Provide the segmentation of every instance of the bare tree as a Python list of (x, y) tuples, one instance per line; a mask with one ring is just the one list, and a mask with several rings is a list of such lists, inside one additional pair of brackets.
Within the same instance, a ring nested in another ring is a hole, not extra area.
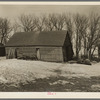
[(8, 37), (9, 39), (9, 34), (12, 30), (11, 24), (9, 20), (6, 18), (0, 18), (0, 37), (1, 35), (0, 43), (5, 44), (6, 44)]
[(41, 31), (40, 32), (44, 30), (45, 30), (45, 26), (46, 16), (45, 15), (41, 15), (41, 16), (36, 18), (35, 23), (37, 31)]
[(72, 42), (73, 36), (73, 27), (74, 29), (73, 24), (73, 19), (71, 14), (69, 13), (67, 14), (65, 14), (65, 22), (66, 28), (70, 35), (71, 40)]
[(83, 45), (84, 49), (84, 56), (88, 57), (86, 56), (88, 55), (87, 48), (87, 38), (88, 34), (87, 36), (88, 26), (88, 18), (85, 16), (83, 16), (82, 19), (83, 19), (82, 24), (83, 24), (82, 28), (81, 32), (82, 30), (81, 34), (83, 39), (83, 44), (84, 46)]
[(14, 33), (19, 32), (21, 32), (21, 28), (19, 24), (15, 21), (13, 25), (13, 29)]
[[(82, 38), (84, 42), (84, 49), (86, 49), (86, 33), (88, 24), (88, 20), (86, 16), (78, 14), (77, 14), (75, 15), (74, 16), (75, 30), (76, 35), (75, 33), (76, 37), (76, 57), (79, 58), (79, 53), (82, 47), (83, 42), (82, 44)], [(84, 50), (84, 52), (85, 52), (85, 51)]]
[(49, 14), (46, 18), (45, 23), (46, 28), (49, 32), (50, 31), (54, 30), (53, 20), (54, 20), (53, 16), (54, 18), (53, 14)]
[(97, 46), (98, 41), (100, 37), (100, 17), (97, 13), (93, 13), (93, 11), (87, 18), (86, 15), (84, 15), (76, 14), (74, 17), (75, 26), (76, 40), (75, 39), (76, 43), (76, 56), (79, 57), (79, 53), (82, 47), (84, 48), (84, 55), (87, 56), (88, 56), (88, 57), (91, 61), (91, 57), (92, 57)]
[[(79, 28), (79, 32), (81, 39), (82, 37), (81, 43), (81, 47), (85, 48), (84, 49), (84, 56), (87, 56), (87, 38), (88, 34), (87, 36), (88, 24), (88, 17), (85, 15), (80, 15), (79, 21), (80, 23)], [(78, 28), (78, 27), (77, 26), (77, 28)], [(82, 40), (83, 40), (83, 41), (82, 42)]]
[(20, 25), (20, 26), (23, 30), (23, 31), (27, 32), (34, 31), (36, 27), (36, 23), (35, 25), (36, 19), (34, 15), (29, 15), (31, 14), (27, 15), (23, 14), (19, 17)]
[(65, 15), (63, 14), (52, 14), (52, 20), (53, 18), (52, 22), (55, 28), (55, 30), (62, 30), (64, 26), (65, 19)]
[(89, 30), (87, 34), (88, 34), (87, 45), (87, 50), (89, 59), (91, 59), (91, 57), (92, 57), (97, 45), (97, 43), (100, 37), (100, 17), (97, 13), (93, 13), (93, 11), (89, 16)]

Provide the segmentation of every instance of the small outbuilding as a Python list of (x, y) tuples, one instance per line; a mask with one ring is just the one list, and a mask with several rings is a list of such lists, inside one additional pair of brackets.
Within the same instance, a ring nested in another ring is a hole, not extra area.
[(38, 60), (46, 61), (59, 62), (63, 62), (71, 60), (73, 56), (73, 51), (71, 42), (70, 37), (67, 31), (51, 31), (47, 32), (45, 31), (43, 32), (23, 32), (15, 33), (10, 39), (6, 45), (5, 50), (6, 48), (6, 56), (8, 59), (13, 58), (19, 58), (23, 56), (27, 56), (27, 58), (37, 57)]
[(3, 56), (5, 56), (5, 47), (1, 42), (0, 44), (0, 57)]

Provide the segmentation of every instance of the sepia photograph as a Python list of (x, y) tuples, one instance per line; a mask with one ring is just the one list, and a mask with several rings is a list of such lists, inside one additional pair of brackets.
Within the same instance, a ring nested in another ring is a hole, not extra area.
[(56, 92), (100, 92), (100, 5), (33, 5), (20, 5), (13, 4), (11, 5), (4, 5), (0, 4), (0, 92), (46, 92), (50, 95), (56, 95)]

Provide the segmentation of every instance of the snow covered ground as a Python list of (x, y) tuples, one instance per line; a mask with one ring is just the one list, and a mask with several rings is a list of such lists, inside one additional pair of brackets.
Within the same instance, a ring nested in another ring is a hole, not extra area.
[(100, 63), (98, 63), (91, 65), (74, 64), (64, 63), (58, 63), (38, 61), (21, 60), (13, 59), (9, 59), (1, 58), (0, 61), (0, 83), (15, 83), (17, 84), (21, 82), (25, 83), (27, 81), (35, 81), (35, 79), (42, 78), (46, 78), (54, 76), (57, 77), (57, 76), (72, 77), (87, 77), (96, 76), (100, 76)]

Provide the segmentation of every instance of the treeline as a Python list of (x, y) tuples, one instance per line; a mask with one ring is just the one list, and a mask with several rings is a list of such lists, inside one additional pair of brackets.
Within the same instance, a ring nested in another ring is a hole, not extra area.
[(57, 13), (47, 14), (49, 15), (42, 14), (38, 16), (36, 16), (32, 14), (24, 14), (20, 15), (12, 25), (11, 24), (10, 20), (9, 20), (6, 18), (0, 18), (0, 29), (1, 43), (5, 44), (7, 40), (8, 40), (10, 36), (9, 36), (12, 31), (15, 33), (15, 32), (24, 31), (22, 32), (39, 31), (46, 31), (63, 30), (67, 30), (69, 32), (71, 39), (71, 41), (75, 48), (75, 53), (77, 58), (79, 58), (81, 50), (82, 52), (83, 50), (83, 55), (88, 57), (90, 60), (93, 57), (94, 53), (95, 50), (99, 42), (98, 43), (100, 36), (100, 15), (97, 13), (91, 12), (90, 14), (86, 15), (78, 14), (80, 13), (75, 14), (67, 13), (63, 13), (59, 14)]

